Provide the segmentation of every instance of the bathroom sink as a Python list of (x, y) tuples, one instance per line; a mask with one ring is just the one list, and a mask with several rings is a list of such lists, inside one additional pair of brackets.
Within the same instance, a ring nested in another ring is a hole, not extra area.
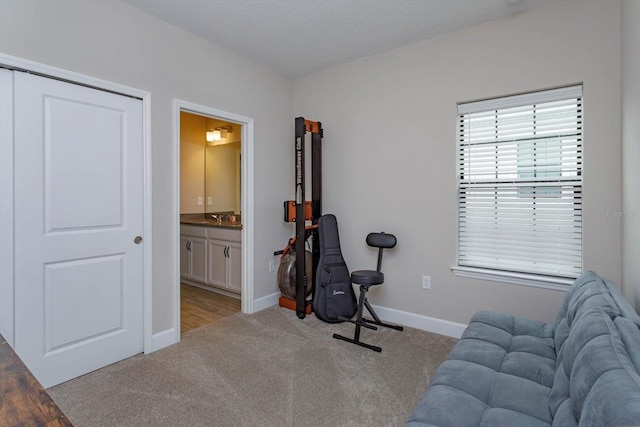
[(225, 228), (242, 229), (242, 223), (239, 221), (233, 221), (225, 220), (219, 221), (215, 219), (211, 218), (204, 218), (201, 216), (194, 216), (182, 215), (180, 222), (184, 224), (188, 224), (197, 225), (219, 227)]
[(240, 215), (238, 215), (227, 213), (209, 213), (205, 214), (180, 214), (180, 223), (184, 224), (201, 225), (211, 227), (217, 227), (238, 229), (242, 229), (242, 223)]

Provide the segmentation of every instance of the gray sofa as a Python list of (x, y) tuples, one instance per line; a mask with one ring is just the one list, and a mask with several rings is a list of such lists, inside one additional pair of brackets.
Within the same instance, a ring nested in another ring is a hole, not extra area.
[(445, 362), (436, 370), (429, 386), (407, 421), (407, 426), (453, 426), (457, 427), (510, 426), (640, 426), (640, 317), (612, 282), (587, 271), (571, 285), (553, 325), (503, 314), (483, 311), (476, 314)]

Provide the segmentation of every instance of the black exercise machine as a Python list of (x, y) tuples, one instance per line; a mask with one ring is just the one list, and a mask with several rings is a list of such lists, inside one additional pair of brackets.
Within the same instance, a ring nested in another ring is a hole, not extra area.
[[(306, 299), (307, 281), (313, 281), (319, 260), (319, 245), (317, 235), (317, 222), (321, 214), (321, 160), (323, 131), (321, 123), (298, 117), (295, 121), (295, 201), (284, 201), (284, 222), (295, 222), (295, 238), (289, 241), (288, 247), (292, 247), (295, 252), (296, 275), (295, 294), (295, 307), (297, 316), (302, 320), (310, 311), (311, 302)], [(311, 181), (311, 201), (306, 201), (305, 196), (305, 137), (307, 133), (311, 133), (311, 166), (312, 170)], [(307, 277), (305, 242), (311, 237), (312, 269), (311, 277)], [(279, 306), (290, 307), (286, 297), (280, 296)], [(277, 251), (275, 255), (283, 253), (285, 251)], [(308, 221), (312, 222), (310, 226), (306, 225)]]

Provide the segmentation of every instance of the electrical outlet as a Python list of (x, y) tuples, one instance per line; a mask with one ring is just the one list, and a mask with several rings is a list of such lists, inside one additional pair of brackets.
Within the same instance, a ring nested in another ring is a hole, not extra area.
[(268, 271), (270, 272), (274, 272), (275, 270), (275, 261), (271, 260), (273, 261), (269, 261), (268, 267)]
[(431, 289), (431, 284), (430, 277), (428, 276), (422, 276), (422, 288), (425, 289)]
[(203, 205), (203, 197), (198, 197), (197, 200), (197, 204), (200, 205), (198, 206)]

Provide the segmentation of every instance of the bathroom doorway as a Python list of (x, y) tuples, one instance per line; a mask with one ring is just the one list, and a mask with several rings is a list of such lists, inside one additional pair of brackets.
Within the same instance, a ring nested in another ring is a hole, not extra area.
[(181, 333), (190, 330), (240, 311), (241, 287), (241, 265), (240, 258), (242, 218), (240, 190), (241, 166), (237, 160), (240, 156), (242, 143), (241, 125), (234, 123), (186, 111), (180, 111), (180, 250)]
[(177, 218), (177, 268), (179, 272), (176, 282), (176, 313), (177, 335), (238, 312), (251, 313), (253, 295), (251, 257), (253, 242), (251, 230), (253, 197), (252, 176), (253, 121), (248, 118), (180, 101), (174, 101), (176, 158)]

